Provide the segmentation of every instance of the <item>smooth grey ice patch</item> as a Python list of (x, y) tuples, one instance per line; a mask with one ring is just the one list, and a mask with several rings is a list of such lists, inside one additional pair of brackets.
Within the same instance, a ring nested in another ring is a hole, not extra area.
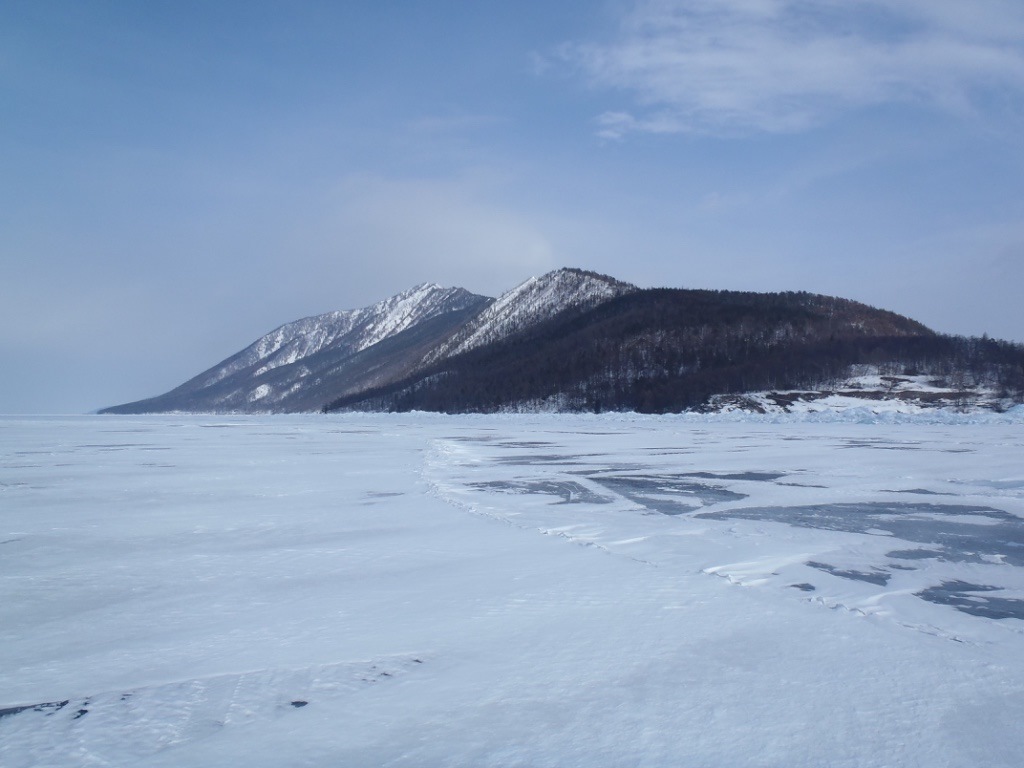
[(649, 471), (650, 464), (620, 462), (612, 463), (603, 462), (598, 466), (591, 465), (588, 469), (577, 469), (567, 470), (567, 474), (587, 477), (589, 479), (594, 479), (594, 473), (599, 471), (602, 475), (610, 473), (632, 473)]
[(873, 571), (869, 572), (850, 569), (841, 569), (826, 563), (812, 561), (808, 561), (806, 565), (842, 578), (870, 583), (882, 586), (886, 586), (891, 578), (890, 574), (878, 571)]
[(923, 599), (933, 603), (952, 606), (967, 614), (995, 619), (1005, 619), (1009, 618), (1024, 619), (1024, 600), (981, 594), (999, 591), (999, 587), (976, 584), (955, 580), (944, 582), (938, 586), (930, 587), (915, 594)]
[[(908, 560), (908, 561), (933, 559), (938, 561), (951, 562), (974, 563), (980, 564), (987, 562), (984, 558), (977, 554), (961, 552), (948, 552), (944, 550), (918, 549), (906, 549), (904, 550), (896, 550), (886, 553), (886, 557), (898, 560)], [(891, 564), (889, 568), (906, 568), (897, 564)]]
[(474, 488), (514, 494), (534, 494), (551, 495), (560, 497), (562, 503), (582, 503), (603, 504), (610, 503), (612, 499), (600, 495), (580, 483), (573, 481), (537, 481), (524, 480), (520, 481), (490, 481), (474, 483), (469, 486)]
[[(875, 535), (886, 534), (905, 541), (940, 547), (944, 558), (956, 562), (977, 562), (980, 556), (996, 556), (1009, 565), (1024, 566), (1024, 520), (994, 508), (968, 505), (888, 502), (860, 502), (788, 507), (754, 507), (699, 513), (698, 517), (714, 519), (743, 519), (780, 522), (800, 527)], [(976, 518), (977, 524), (964, 519)]]
[(861, 439), (857, 440), (847, 440), (836, 447), (842, 448), (869, 448), (883, 450), (901, 451), (905, 450), (912, 451), (920, 450), (921, 446), (917, 443), (900, 443), (882, 439), (875, 440), (869, 439)]
[(943, 559), (945, 554), (942, 550), (918, 549), (906, 549), (904, 550), (894, 550), (886, 553), (886, 557), (897, 559), (908, 560)]
[(580, 464), (582, 456), (576, 455), (550, 454), (522, 454), (524, 455), (504, 456), (495, 457), (494, 461), (499, 464), (513, 466), (526, 466), (558, 464), (567, 466)]
[(682, 473), (678, 476), (683, 477), (693, 477), (706, 479), (727, 480), (768, 482), (777, 480), (786, 476), (786, 472), (774, 472), (752, 471), (729, 473), (720, 473), (701, 471), (697, 472)]
[(882, 492), (891, 493), (937, 496), (952, 496), (955, 494), (948, 493), (944, 493), (922, 488), (916, 488), (914, 489), (891, 489), (885, 490)]
[(589, 479), (643, 507), (667, 515), (679, 515), (721, 502), (737, 501), (747, 497), (746, 495), (718, 486), (685, 480), (689, 475), (651, 476), (611, 476), (591, 475)]

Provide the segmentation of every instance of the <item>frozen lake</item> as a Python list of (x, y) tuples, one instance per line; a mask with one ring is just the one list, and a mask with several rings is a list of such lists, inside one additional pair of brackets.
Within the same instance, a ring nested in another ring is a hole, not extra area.
[(146, 766), (1020, 766), (1024, 759), (1024, 419), (1020, 414), (947, 423), (844, 423), (671, 417), (354, 415), (267, 417), (0, 418), (0, 766)]

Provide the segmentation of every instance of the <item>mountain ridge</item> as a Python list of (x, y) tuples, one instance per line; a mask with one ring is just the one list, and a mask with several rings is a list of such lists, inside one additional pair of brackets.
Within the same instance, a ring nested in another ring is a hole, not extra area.
[(428, 364), (447, 357), (451, 357), (499, 340), (570, 309), (586, 309), (616, 296), (638, 290), (637, 287), (600, 273), (573, 268), (562, 268), (538, 277), (532, 277), (500, 296), (475, 318), (446, 345), (426, 360)]
[(366, 308), (325, 313), (282, 325), (236, 354), (163, 395), (106, 409), (100, 413), (193, 412), (271, 413), (328, 410), (435, 410), (449, 412), (544, 409), (670, 411), (714, 407), (716, 402), (755, 402), (727, 396), (774, 390), (823, 390), (833, 387), (858, 366), (872, 366), (883, 374), (957, 376), (1000, 391), (990, 404), (1024, 401), (1024, 346), (986, 339), (973, 340), (940, 335), (914, 320), (847, 299), (800, 292), (766, 293), (680, 289), (643, 289), (608, 276), (579, 269), (565, 268), (529, 279), (495, 299), (427, 282)]
[[(328, 312), (283, 324), (240, 351), (162, 395), (102, 410), (99, 413), (137, 413), (173, 410), (205, 412), (257, 412), (301, 410), (317, 410), (323, 402), (295, 409), (287, 401), (303, 381), (336, 370), (355, 355), (436, 318), (447, 316), (454, 321), (461, 320), (468, 310), (474, 314), (494, 300), (458, 288), (445, 288), (433, 283), (424, 283), (364, 308)], [(437, 330), (440, 340), (446, 339), (452, 329), (442, 325)], [(279, 369), (289, 374), (281, 376)]]

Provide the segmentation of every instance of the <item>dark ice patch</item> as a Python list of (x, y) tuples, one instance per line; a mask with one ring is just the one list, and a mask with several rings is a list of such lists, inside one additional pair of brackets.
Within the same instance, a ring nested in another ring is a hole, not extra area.
[(928, 588), (915, 594), (919, 597), (932, 603), (952, 606), (967, 614), (995, 619), (1005, 619), (1009, 618), (1024, 619), (1024, 600), (1019, 599), (979, 594), (1000, 591), (999, 587), (976, 584), (956, 580), (944, 582), (940, 585)]
[(910, 560), (939, 559), (944, 559), (944, 554), (941, 550), (918, 549), (906, 549), (904, 550), (896, 550), (886, 553), (886, 557), (897, 559)]
[(604, 463), (599, 467), (592, 466), (586, 469), (577, 469), (567, 470), (566, 474), (584, 476), (590, 479), (594, 479), (593, 474), (598, 471), (603, 474), (612, 473), (631, 473), (648, 471), (650, 467), (649, 464), (633, 463), (621, 463)]
[(743, 499), (746, 495), (718, 486), (694, 482), (688, 479), (689, 475), (651, 476), (597, 476), (592, 475), (589, 479), (643, 507), (667, 515), (677, 515), (695, 511), (704, 506)]
[(942, 493), (930, 490), (928, 489), (918, 488), (916, 489), (903, 489), (893, 490), (895, 489), (882, 490), (886, 493), (895, 493), (919, 495), (942, 496), (952, 496), (955, 494), (947, 493)]
[(877, 571), (866, 572), (849, 569), (840, 569), (829, 564), (812, 561), (808, 561), (806, 565), (842, 578), (870, 583), (885, 587), (892, 576), (888, 573)]
[(886, 557), (902, 560), (920, 560), (933, 559), (945, 562), (975, 563), (979, 564), (988, 562), (977, 553), (961, 552), (952, 552), (945, 550), (917, 549), (907, 549), (905, 550), (896, 550), (886, 553)]
[(578, 482), (572, 481), (534, 481), (524, 480), (522, 481), (489, 481), (470, 484), (472, 488), (515, 494), (539, 494), (556, 496), (561, 498), (561, 503), (582, 503), (603, 504), (610, 503), (611, 499), (598, 494)]
[(910, 451), (921, 450), (920, 444), (916, 443), (896, 443), (883, 439), (861, 439), (857, 440), (848, 440), (843, 443), (839, 444), (839, 448), (868, 448), (882, 450), (906, 450)]
[(563, 465), (575, 465), (580, 463), (581, 456), (576, 455), (554, 454), (529, 454), (495, 457), (494, 461), (499, 464), (511, 466), (527, 466), (556, 464)]
[(57, 702), (50, 702), (33, 705), (28, 705), (0, 708), (0, 718), (17, 714), (27, 711), (32, 711), (44, 713), (50, 715), (61, 710), (68, 705), (69, 700)]
[(785, 472), (763, 472), (753, 471), (730, 473), (719, 473), (702, 471), (698, 472), (683, 473), (679, 476), (684, 477), (692, 477), (708, 479), (729, 480), (745, 481), (768, 482), (774, 481), (786, 476)]
[[(787, 507), (757, 507), (698, 513), (698, 517), (714, 519), (742, 519), (779, 522), (807, 528), (877, 535), (881, 532), (905, 541), (929, 545), (942, 553), (943, 558), (952, 562), (985, 562), (984, 556), (996, 556), (1009, 565), (1024, 566), (1024, 521), (1001, 510), (988, 507), (964, 505), (898, 502), (859, 502)], [(977, 518), (977, 523), (965, 521), (962, 517)]]

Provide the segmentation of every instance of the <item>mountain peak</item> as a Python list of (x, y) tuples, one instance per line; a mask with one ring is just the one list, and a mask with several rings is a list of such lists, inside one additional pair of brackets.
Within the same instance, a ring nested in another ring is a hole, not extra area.
[(462, 288), (444, 288), (435, 283), (423, 283), (360, 311), (364, 322), (364, 331), (356, 346), (356, 351), (369, 347), (388, 337), (439, 314), (462, 309), (479, 301), (481, 297), (474, 295)]
[(416, 285), (410, 288), (400, 292), (391, 298), (408, 297), (420, 296), (440, 292), (463, 290), (458, 288), (452, 289), (446, 289), (438, 284), (433, 282), (425, 282)]
[(591, 270), (587, 270), (575, 267), (562, 267), (550, 271), (540, 276), (532, 279), (540, 281), (552, 281), (556, 280), (565, 281), (593, 281), (616, 285), (634, 287), (611, 276), (599, 273)]
[(469, 323), (463, 331), (447, 345), (434, 353), (426, 362), (431, 362), (491, 343), (532, 325), (542, 322), (569, 308), (589, 308), (615, 297), (638, 290), (635, 286), (605, 275), (576, 268), (564, 267), (529, 279), (504, 294)]

